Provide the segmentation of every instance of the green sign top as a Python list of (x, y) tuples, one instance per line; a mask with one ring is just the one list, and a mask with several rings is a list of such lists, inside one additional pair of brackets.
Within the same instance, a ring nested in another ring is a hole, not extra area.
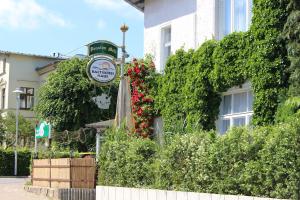
[(35, 136), (36, 138), (40, 138), (51, 137), (51, 127), (49, 123), (43, 121), (43, 122), (38, 125), (35, 129)]
[(100, 41), (96, 41), (87, 45), (88, 49), (88, 54), (89, 56), (98, 55), (104, 55), (112, 57), (116, 59), (118, 55), (118, 46), (114, 44), (111, 42), (103, 40), (98, 40)]

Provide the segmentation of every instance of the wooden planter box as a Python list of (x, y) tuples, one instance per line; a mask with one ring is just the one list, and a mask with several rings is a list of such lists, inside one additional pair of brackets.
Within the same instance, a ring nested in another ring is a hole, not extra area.
[(37, 159), (33, 160), (32, 167), (32, 182), (33, 186), (45, 187), (56, 188), (95, 188), (96, 180), (95, 182), (96, 168), (96, 163), (94, 158), (64, 158), (60, 159)]

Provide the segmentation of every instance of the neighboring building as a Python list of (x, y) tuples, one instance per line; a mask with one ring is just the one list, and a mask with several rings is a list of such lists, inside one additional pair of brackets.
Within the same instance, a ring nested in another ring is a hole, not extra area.
[[(237, 31), (245, 31), (249, 28), (251, 20), (252, 0), (124, 0), (144, 13), (144, 50), (145, 54), (150, 54), (154, 57), (155, 63), (159, 72), (163, 72), (167, 58), (178, 49), (183, 47), (186, 50), (191, 49), (195, 49), (201, 45), (204, 41), (211, 39), (215, 39), (219, 40), (228, 34)], [(223, 94), (219, 120), (216, 122), (218, 130), (223, 134), (229, 127), (245, 125), (249, 124), (252, 118), (253, 112), (252, 106), (253, 102), (253, 96), (250, 83), (246, 83), (242, 86), (232, 88)]]
[(54, 70), (57, 63), (64, 59), (55, 57), (48, 56), (44, 56), (11, 52), (4, 51), (0, 51), (0, 97), (1, 95), (0, 104), (2, 113), (5, 115), (6, 112), (11, 111), (15, 112), (16, 106), (16, 95), (12, 92), (19, 86), (25, 93), (20, 95), (20, 112), (24, 117), (29, 118), (34, 118), (35, 116), (33, 111), (33, 107), (37, 104), (37, 94), (39, 89), (41, 85), (45, 80), (49, 73)]

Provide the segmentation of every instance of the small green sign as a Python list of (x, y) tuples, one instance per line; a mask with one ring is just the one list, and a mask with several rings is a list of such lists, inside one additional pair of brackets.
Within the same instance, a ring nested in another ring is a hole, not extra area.
[(51, 133), (51, 125), (48, 123), (44, 121), (40, 123), (39, 126), (38, 125), (35, 129), (35, 137), (39, 139), (41, 138), (45, 138), (50, 137)]
[(103, 40), (98, 40), (100, 41), (96, 41), (87, 45), (88, 49), (88, 54), (89, 56), (98, 55), (104, 55), (112, 57), (116, 59), (118, 56), (118, 46), (111, 42)]

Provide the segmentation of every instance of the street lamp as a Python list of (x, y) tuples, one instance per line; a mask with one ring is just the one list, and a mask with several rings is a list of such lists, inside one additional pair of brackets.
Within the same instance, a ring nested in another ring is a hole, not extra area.
[(16, 106), (16, 130), (15, 147), (15, 156), (14, 171), (14, 175), (17, 176), (17, 153), (18, 137), (18, 120), (20, 104), (20, 94), (23, 94), (24, 93), (22, 89), (21, 91), (21, 88), (17, 88), (12, 92), (16, 94), (17, 105)]

